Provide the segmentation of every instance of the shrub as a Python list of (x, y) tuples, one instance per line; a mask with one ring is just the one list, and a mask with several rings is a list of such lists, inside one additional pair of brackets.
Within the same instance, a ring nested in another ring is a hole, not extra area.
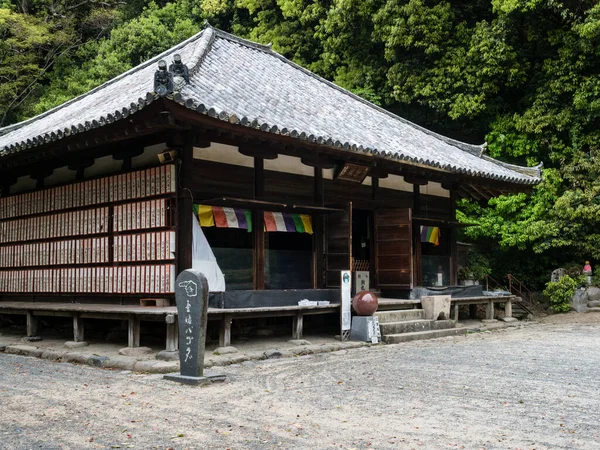
[(545, 289), (543, 292), (545, 296), (549, 298), (552, 310), (556, 312), (566, 312), (570, 310), (572, 297), (578, 285), (578, 280), (572, 278), (568, 275), (566, 275), (557, 282), (548, 282)]

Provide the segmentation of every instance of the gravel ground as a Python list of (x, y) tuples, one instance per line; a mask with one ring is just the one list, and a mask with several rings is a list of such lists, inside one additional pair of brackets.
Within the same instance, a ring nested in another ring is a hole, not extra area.
[(600, 449), (600, 391), (595, 387), (600, 377), (600, 315), (577, 315), (562, 315), (557, 319), (550, 316), (538, 325), (450, 338), (336, 352), (289, 359), (249, 362), (217, 369), (230, 377), (225, 383), (204, 387), (189, 387), (162, 380), (159, 375), (138, 375), (0, 353), (0, 449), (86, 449), (90, 448), (187, 449), (354, 448), (437, 449)]

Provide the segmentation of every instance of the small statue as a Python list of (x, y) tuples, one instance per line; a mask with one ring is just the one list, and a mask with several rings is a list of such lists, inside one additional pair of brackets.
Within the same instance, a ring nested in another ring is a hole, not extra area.
[(189, 70), (186, 65), (182, 63), (180, 54), (175, 54), (173, 58), (173, 63), (169, 66), (169, 70), (172, 74), (174, 78), (176, 77), (180, 77), (184, 79), (186, 83), (189, 83)]
[(585, 261), (585, 264), (583, 268), (583, 275), (585, 275), (587, 284), (590, 285), (592, 281), (592, 268), (589, 262), (590, 261)]
[(561, 278), (565, 276), (565, 271), (563, 268), (560, 268), (556, 269), (552, 272), (551, 279), (552, 282), (558, 282)]
[(163, 60), (158, 61), (158, 69), (155, 73), (154, 80), (154, 91), (161, 97), (173, 92), (173, 77), (172, 73), (167, 71), (167, 63)]

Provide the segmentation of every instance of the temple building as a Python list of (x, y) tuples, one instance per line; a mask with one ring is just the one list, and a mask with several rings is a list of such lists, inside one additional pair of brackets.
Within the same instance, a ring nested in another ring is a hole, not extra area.
[[(207, 26), (198, 34), (83, 95), (28, 120), (0, 129), (0, 304), (60, 304), (111, 305), (120, 319), (135, 314), (125, 308), (148, 298), (162, 298), (173, 307), (175, 276), (186, 268), (199, 268), (208, 276), (212, 315), (231, 324), (229, 309), (280, 309), (270, 315), (300, 317), (288, 311), (300, 301), (321, 302), (309, 311), (335, 314), (339, 303), (340, 270), (351, 270), (367, 278), (369, 289), (388, 299), (419, 301), (419, 288), (451, 288), (457, 285), (456, 201), (461, 198), (484, 200), (504, 193), (527, 192), (540, 181), (540, 168), (513, 166), (485, 155), (485, 145), (472, 145), (441, 136), (391, 113), (293, 63), (266, 46), (251, 42)], [(109, 311), (64, 312), (78, 320), (88, 317), (106, 317)], [(133, 345), (139, 344), (139, 317), (133, 320)], [(42, 308), (29, 313), (32, 328)], [(254, 317), (251, 310), (241, 317)]]

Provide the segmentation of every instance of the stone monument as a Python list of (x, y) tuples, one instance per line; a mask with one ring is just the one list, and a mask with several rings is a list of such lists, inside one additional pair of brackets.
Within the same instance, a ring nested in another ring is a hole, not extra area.
[(204, 359), (207, 323), (208, 295), (208, 283), (205, 277), (199, 270), (187, 269), (180, 273), (176, 280), (176, 300), (178, 317), (180, 374), (168, 374), (163, 377), (169, 380), (192, 385), (205, 384), (215, 381), (223, 381), (225, 377), (221, 375), (204, 375)]

